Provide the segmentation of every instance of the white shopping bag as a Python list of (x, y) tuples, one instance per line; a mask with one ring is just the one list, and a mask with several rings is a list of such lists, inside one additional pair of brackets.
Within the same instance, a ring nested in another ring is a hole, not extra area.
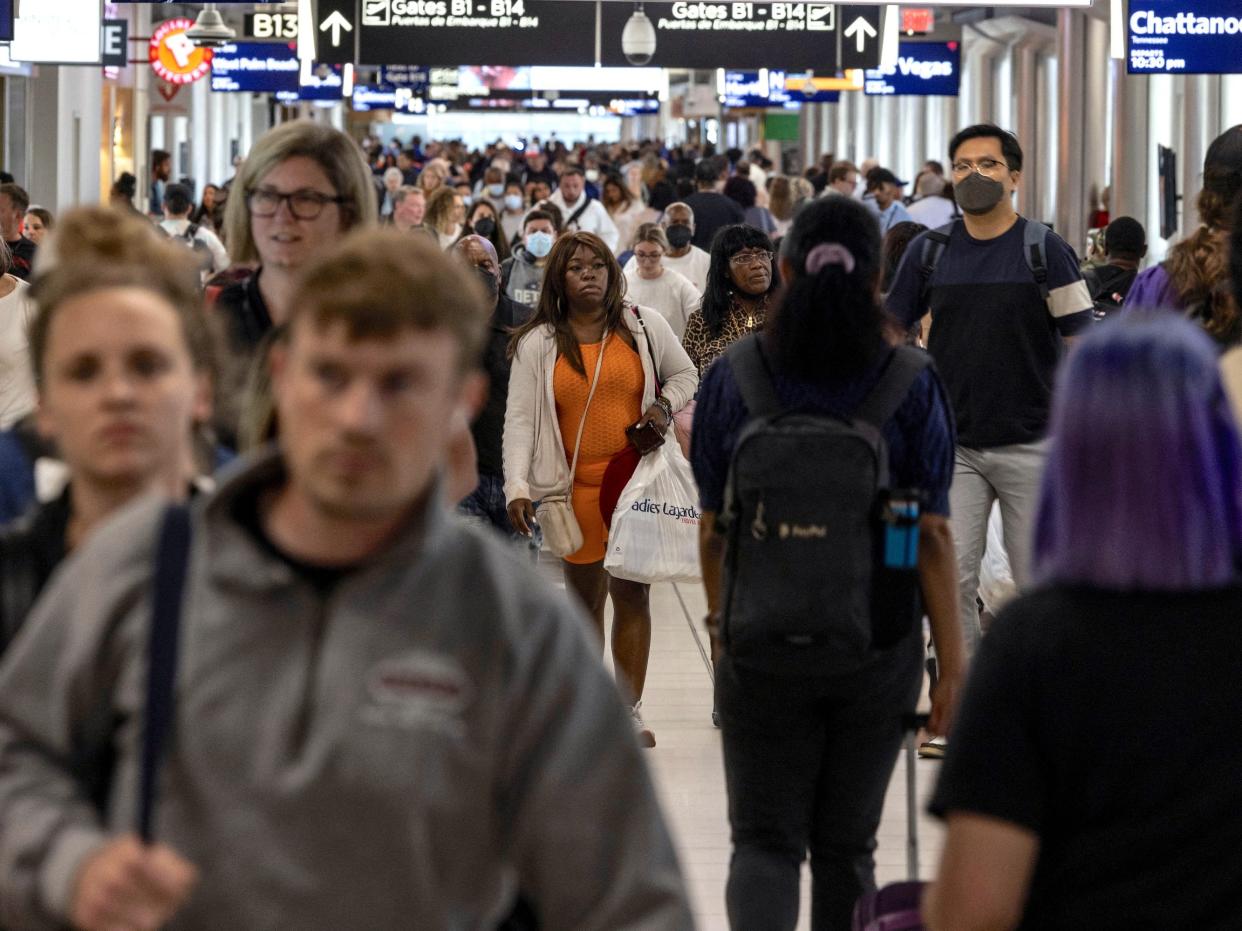
[(696, 582), (701, 579), (699, 552), (699, 530), (701, 514), (698, 505), (698, 493), (690, 465), (676, 442), (668, 441), (641, 460), (618, 501), (613, 516), (604, 568), (615, 577), (646, 583), (675, 581)]
[(983, 602), (986, 610), (995, 616), (1006, 603), (1016, 595), (1016, 587), (1012, 577), (1009, 561), (1003, 540), (1002, 523), (999, 504), (994, 502), (988, 524), (986, 549), (980, 568), (978, 596)]

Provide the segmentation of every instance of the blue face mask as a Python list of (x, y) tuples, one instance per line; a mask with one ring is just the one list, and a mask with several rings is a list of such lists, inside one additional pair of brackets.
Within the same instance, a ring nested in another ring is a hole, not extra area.
[(523, 202), (522, 196), (517, 194), (511, 194), (504, 197), (504, 203), (507, 210), (516, 212), (521, 209)]
[(487, 187), (488, 194), (494, 198), (498, 198), (502, 196), (504, 192), (504, 185), (498, 183), (496, 184), (489, 184)]
[(468, 207), (472, 205), (474, 199), (472, 195), (463, 195), (463, 202), (464, 206)]
[(533, 256), (537, 258), (542, 258), (548, 255), (553, 245), (553, 238), (551, 234), (544, 232), (532, 232), (526, 236), (526, 249)]

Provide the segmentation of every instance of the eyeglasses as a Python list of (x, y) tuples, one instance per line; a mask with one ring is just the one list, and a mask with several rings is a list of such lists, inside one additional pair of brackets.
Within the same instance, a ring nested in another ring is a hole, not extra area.
[(734, 267), (750, 266), (758, 264), (763, 265), (770, 265), (773, 259), (774, 253), (770, 251), (757, 251), (753, 252), (740, 252), (730, 257), (729, 261)]
[(1005, 163), (986, 157), (973, 163), (965, 160), (955, 162), (952, 166), (952, 170), (955, 176), (963, 176), (968, 174), (972, 171), (977, 171), (986, 175), (991, 175), (1007, 167)]
[(607, 271), (608, 267), (603, 261), (597, 261), (589, 265), (585, 266), (576, 262), (567, 266), (567, 272), (574, 275), (579, 276), (583, 275), (588, 270), (597, 274), (602, 273)]
[(269, 218), (277, 214), (283, 201), (287, 202), (289, 210), (293, 217), (303, 220), (313, 220), (318, 218), (327, 204), (332, 203), (340, 205), (347, 201), (343, 196), (331, 197), (315, 191), (303, 190), (286, 193), (268, 188), (259, 188), (247, 192), (247, 205), (252, 217)]
[(663, 253), (659, 251), (655, 252), (642, 252), (634, 251), (634, 257), (640, 261), (657, 261), (662, 257)]

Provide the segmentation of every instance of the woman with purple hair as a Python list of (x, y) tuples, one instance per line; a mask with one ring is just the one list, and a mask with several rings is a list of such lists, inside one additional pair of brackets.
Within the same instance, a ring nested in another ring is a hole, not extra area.
[(1201, 328), (1172, 314), (1110, 321), (1083, 339), (1067, 360), (1054, 401), (1050, 451), (1036, 519), (1033, 562), (1038, 588), (1005, 607), (979, 648), (931, 810), (949, 824), (938, 879), (923, 903), (928, 929), (1242, 928), (1242, 819), (1239, 815), (1237, 781), (1242, 764), (1237, 718), (1242, 710), (1242, 588), (1237, 587), (1242, 544), (1242, 451), (1218, 372), (1216, 347)]

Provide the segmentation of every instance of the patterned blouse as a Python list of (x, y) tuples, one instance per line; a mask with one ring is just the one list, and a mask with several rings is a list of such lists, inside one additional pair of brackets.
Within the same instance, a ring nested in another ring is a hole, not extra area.
[(757, 308), (752, 311), (745, 309), (735, 297), (731, 298), (729, 313), (718, 336), (712, 336), (700, 309), (693, 311), (687, 322), (682, 342), (685, 350), (698, 369), (700, 380), (714, 361), (741, 337), (764, 328), (767, 305), (766, 294)]

